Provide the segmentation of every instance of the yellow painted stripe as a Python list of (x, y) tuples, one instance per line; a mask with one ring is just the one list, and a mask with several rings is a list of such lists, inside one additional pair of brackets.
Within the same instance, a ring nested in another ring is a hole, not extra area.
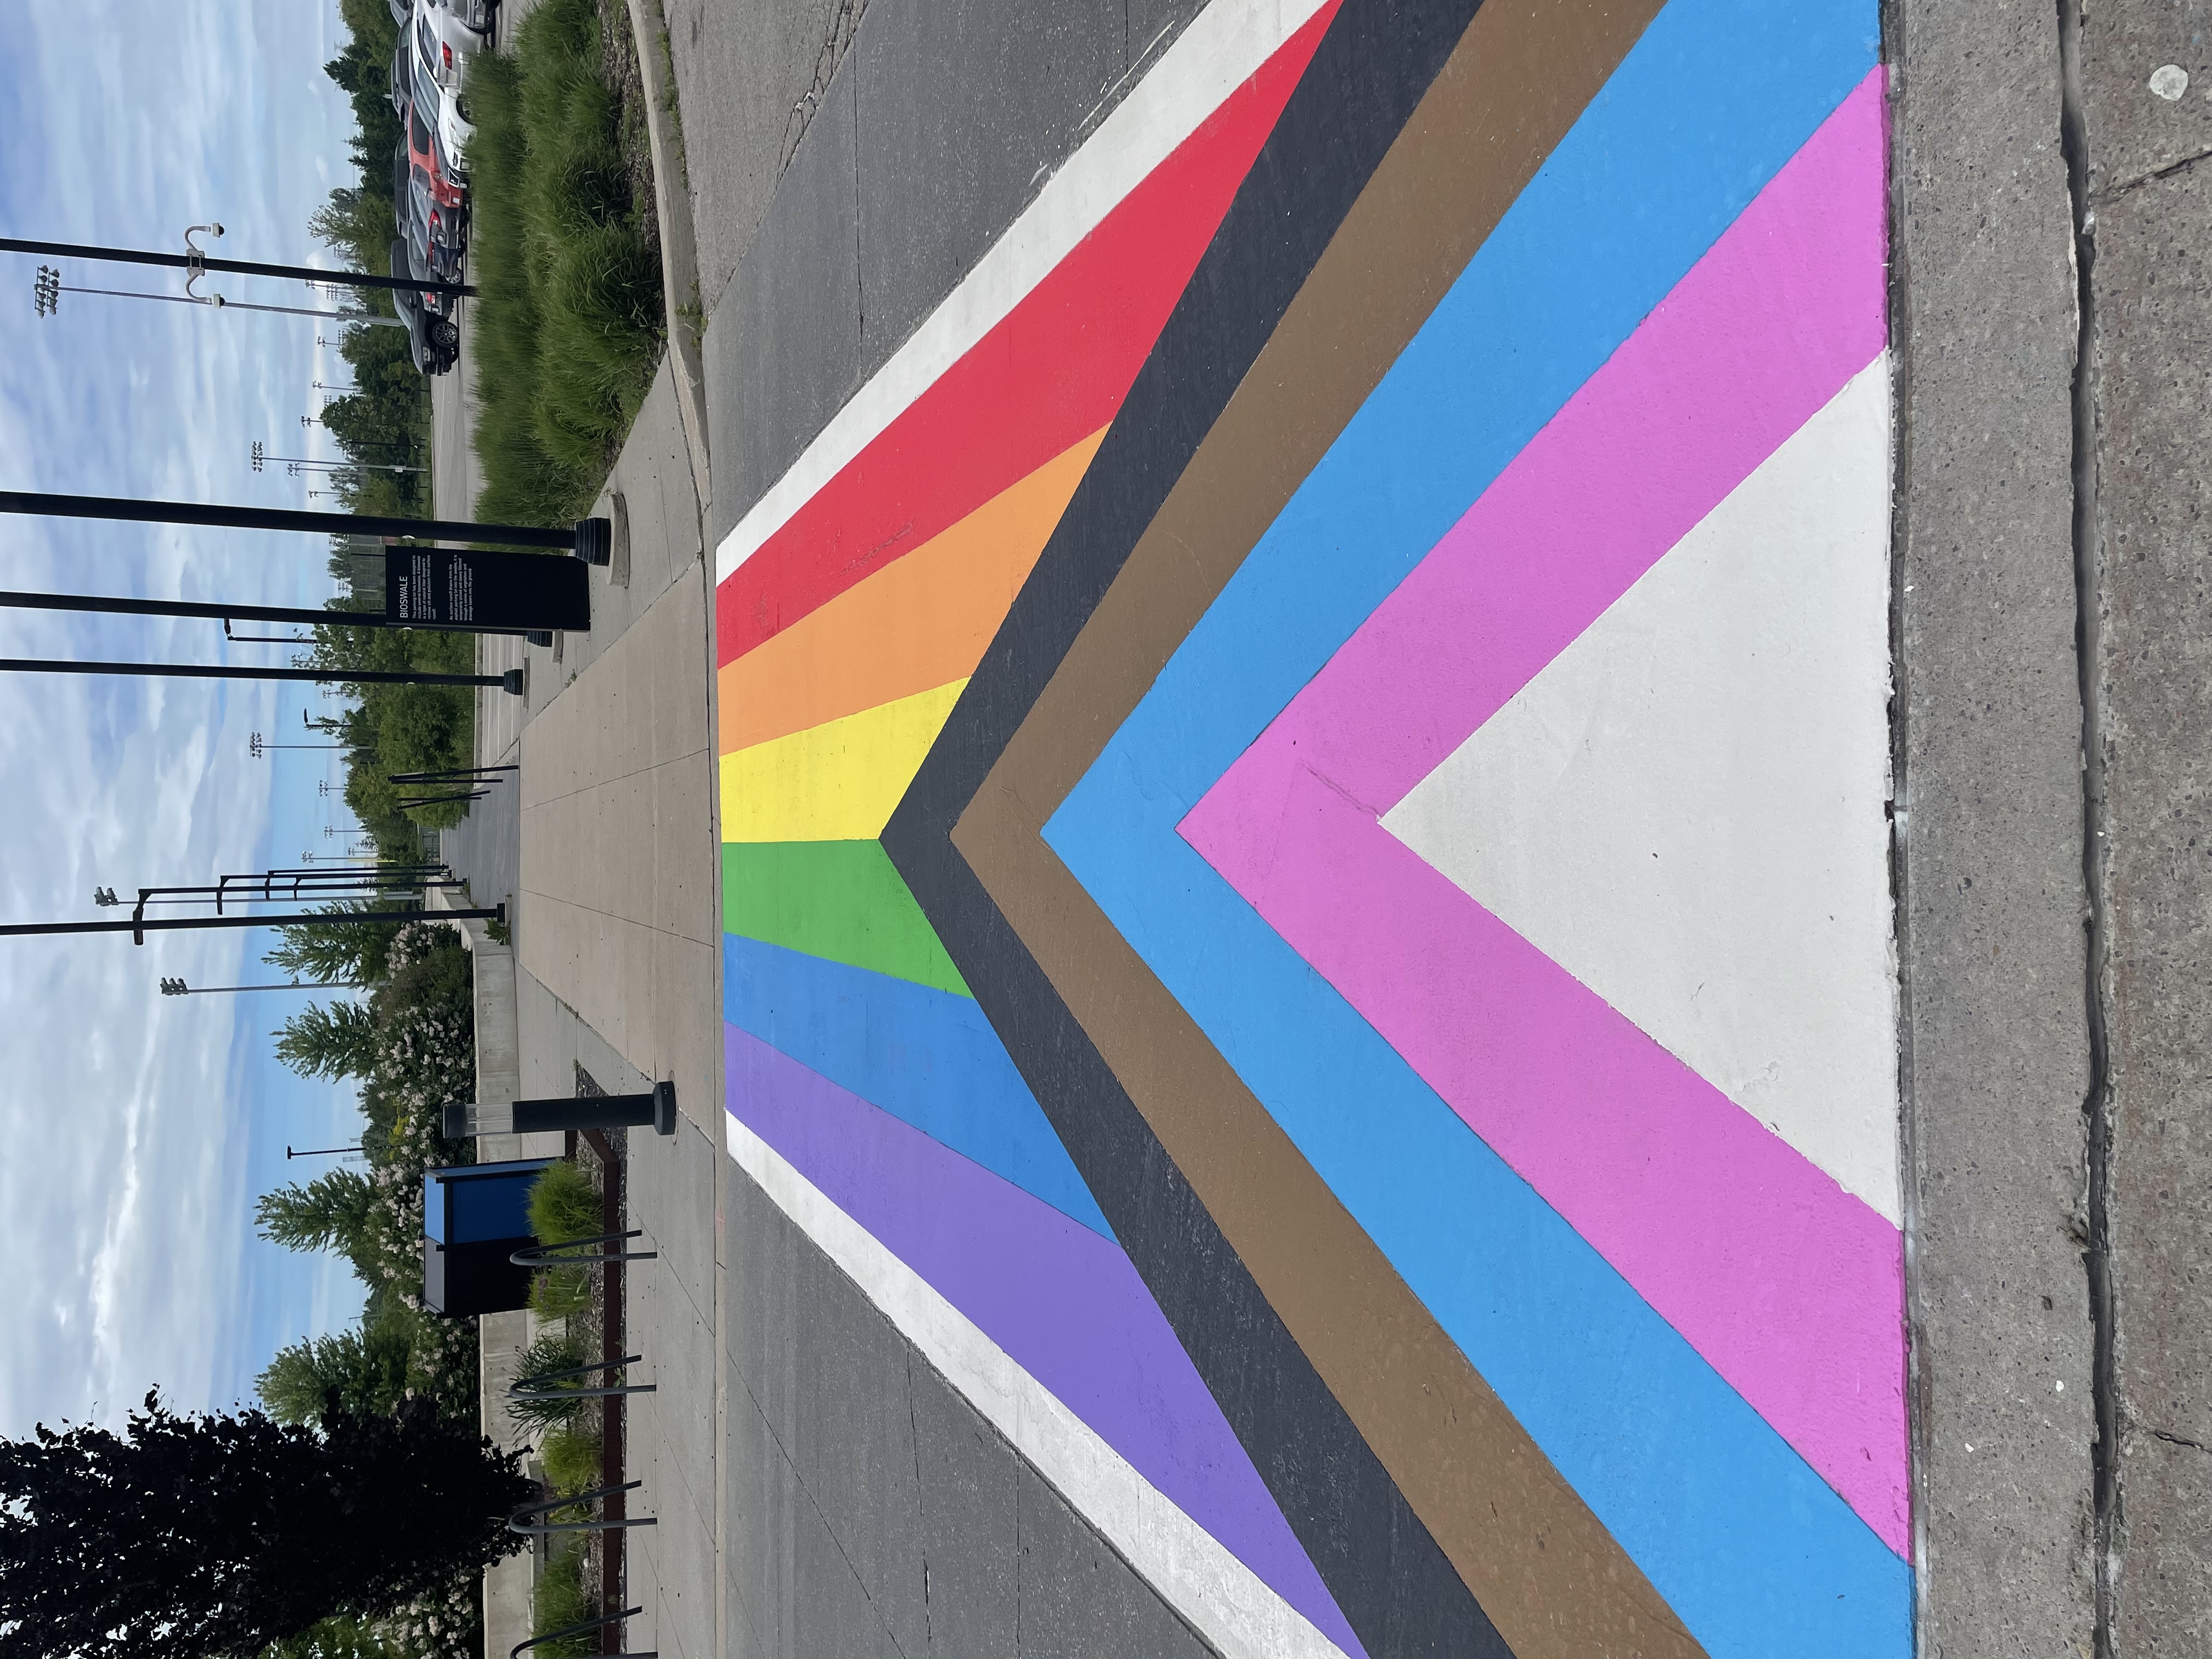
[(879, 836), (967, 683), (963, 679), (726, 755), (720, 761), (723, 838), (728, 843), (874, 840)]

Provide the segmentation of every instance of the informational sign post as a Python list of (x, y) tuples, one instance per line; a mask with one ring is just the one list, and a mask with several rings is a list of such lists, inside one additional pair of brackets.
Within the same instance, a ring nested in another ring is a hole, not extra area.
[(427, 547), (395, 547), (386, 550), (386, 614), (388, 620), (432, 627), (584, 631), (589, 629), (588, 566), (576, 559), (517, 552)]

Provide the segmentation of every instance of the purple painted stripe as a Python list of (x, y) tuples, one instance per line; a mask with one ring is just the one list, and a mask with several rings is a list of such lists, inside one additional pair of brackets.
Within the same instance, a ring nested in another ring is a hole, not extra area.
[(1853, 93), (1688, 275), (1182, 823), (1182, 834), (1844, 1498), (1893, 1550), (1908, 1547), (1901, 1251), (1897, 1230), (1396, 842), (1376, 821), (1583, 631), (1881, 351), (1885, 341), (1882, 84), (1878, 70)]
[(1124, 1251), (1109, 1240), (737, 1027), (725, 1024), (727, 1108), (1086, 1423), (1106, 1443), (1348, 1655), (1364, 1652)]

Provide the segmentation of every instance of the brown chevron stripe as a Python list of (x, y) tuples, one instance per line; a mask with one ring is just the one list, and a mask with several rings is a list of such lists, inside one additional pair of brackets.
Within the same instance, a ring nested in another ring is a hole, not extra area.
[(1610, 5), (1488, 0), (1334, 237), (1258, 359), (955, 828), (955, 844), (1104, 1059), (1320, 1375), (1519, 1659), (1693, 1659), (1703, 1651), (1646, 1579), (1555, 1470), (1231, 1069), (1041, 840), (1041, 830), (1269, 525), (1656, 12), (1653, 0)]

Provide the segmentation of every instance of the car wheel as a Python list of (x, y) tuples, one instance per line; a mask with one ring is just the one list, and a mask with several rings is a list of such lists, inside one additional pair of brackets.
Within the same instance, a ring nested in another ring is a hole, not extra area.
[(441, 353), (458, 351), (459, 331), (457, 324), (451, 319), (441, 318), (437, 320), (433, 330), (433, 337)]

